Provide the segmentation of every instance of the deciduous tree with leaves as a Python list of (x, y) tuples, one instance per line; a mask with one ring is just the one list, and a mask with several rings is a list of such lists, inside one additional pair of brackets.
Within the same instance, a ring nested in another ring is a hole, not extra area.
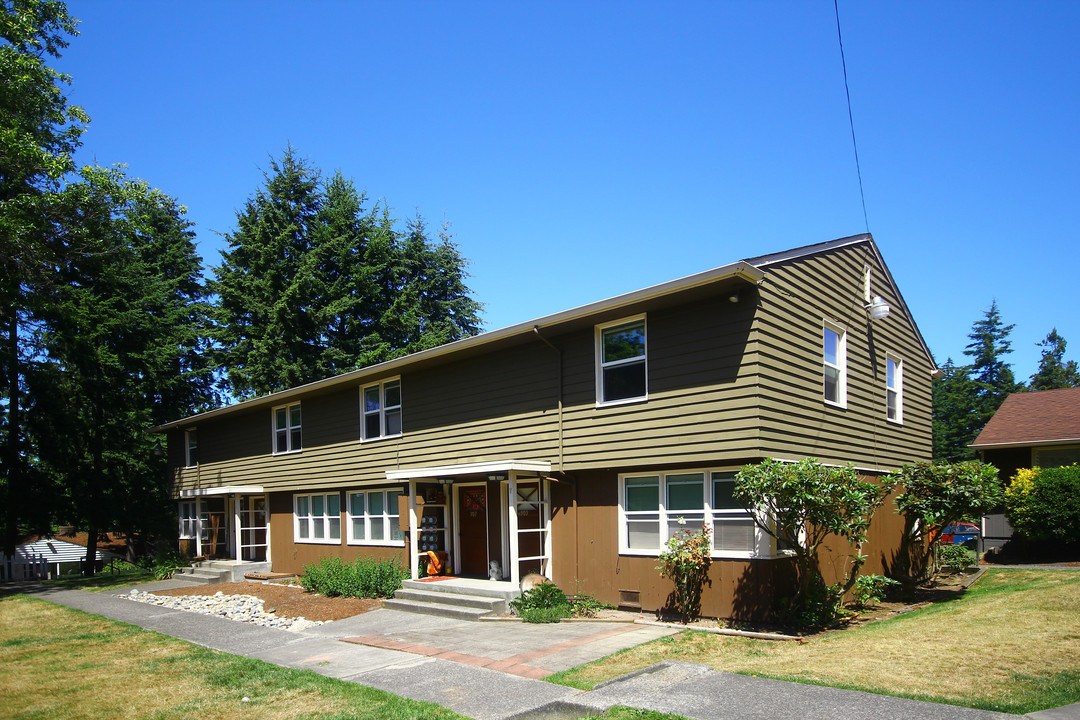
[(815, 586), (824, 588), (818, 553), (821, 546), (831, 536), (842, 537), (852, 546), (846, 581), (835, 592), (837, 601), (853, 586), (865, 559), (861, 552), (872, 517), (890, 490), (890, 486), (864, 479), (851, 467), (826, 466), (813, 459), (806, 459), (793, 463), (767, 459), (758, 464), (743, 467), (736, 475), (734, 494), (752, 512), (757, 526), (794, 553), (798, 584), (791, 606), (795, 616), (806, 616), (804, 611), (811, 600), (811, 591)]

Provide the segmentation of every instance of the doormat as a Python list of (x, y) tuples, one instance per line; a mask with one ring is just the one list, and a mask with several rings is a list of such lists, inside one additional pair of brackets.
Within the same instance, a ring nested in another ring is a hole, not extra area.
[(428, 577), (418, 579), (419, 582), (430, 582), (446, 580), (460, 579), (455, 576), (430, 576)]

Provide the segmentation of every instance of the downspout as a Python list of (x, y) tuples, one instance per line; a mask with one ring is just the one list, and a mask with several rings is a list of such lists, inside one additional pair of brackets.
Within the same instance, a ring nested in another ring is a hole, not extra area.
[(558, 372), (557, 377), (558, 391), (557, 404), (558, 412), (557, 420), (558, 432), (558, 472), (563, 472), (564, 448), (563, 392), (563, 370), (562, 351), (541, 335), (539, 326), (534, 326), (533, 331), (538, 338), (556, 352), (558, 356)]

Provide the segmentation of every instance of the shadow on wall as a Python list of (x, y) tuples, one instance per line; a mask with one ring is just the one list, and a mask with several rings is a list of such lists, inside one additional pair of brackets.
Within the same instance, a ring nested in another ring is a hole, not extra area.
[(736, 582), (732, 602), (731, 619), (738, 622), (758, 622), (774, 620), (780, 608), (782, 600), (793, 596), (796, 583), (796, 575), (793, 561), (786, 559), (749, 562)]

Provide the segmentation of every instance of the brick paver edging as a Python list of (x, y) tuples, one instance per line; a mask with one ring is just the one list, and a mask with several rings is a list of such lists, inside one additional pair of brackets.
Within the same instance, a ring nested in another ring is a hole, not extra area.
[(411, 653), (494, 670), (532, 679), (541, 679), (550, 675), (552, 671), (530, 665), (528, 663), (557, 653), (639, 629), (631, 624), (607, 629), (601, 631), (502, 659), (496, 659), (460, 653), (455, 651), (423, 645), (398, 641), (387, 635), (381, 634), (367, 635), (340, 639), (343, 642)]

